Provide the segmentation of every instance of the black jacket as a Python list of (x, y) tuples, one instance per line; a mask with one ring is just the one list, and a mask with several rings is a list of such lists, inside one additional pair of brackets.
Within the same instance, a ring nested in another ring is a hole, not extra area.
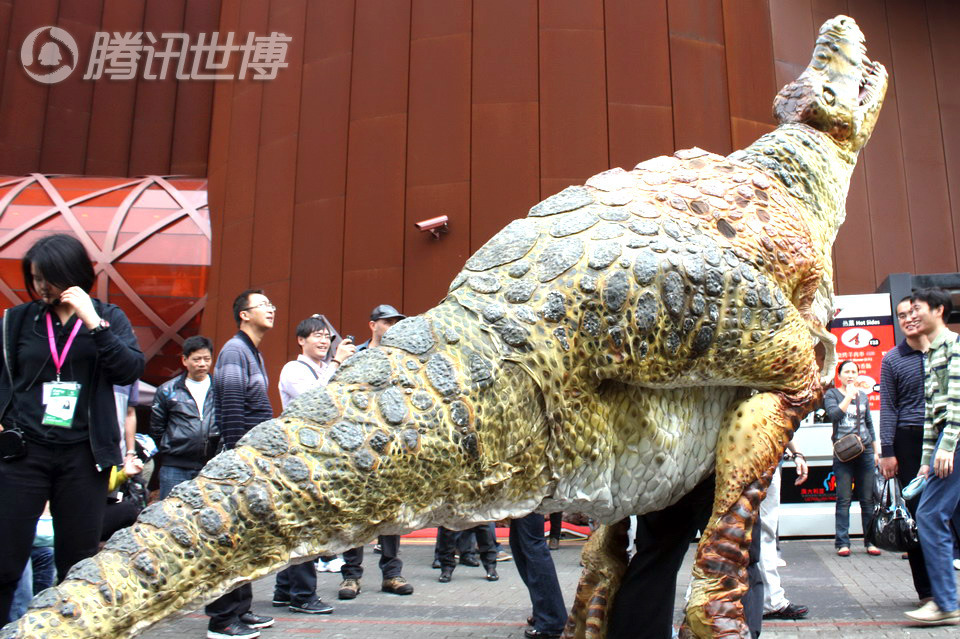
[(202, 420), (195, 400), (185, 385), (186, 372), (164, 383), (157, 389), (151, 411), (150, 432), (158, 446), (163, 465), (192, 469), (200, 469), (215, 455), (219, 442), (219, 434), (215, 425), (215, 401), (213, 379), (204, 401)]
[[(128, 385), (137, 381), (143, 374), (145, 361), (127, 317), (119, 307), (93, 299), (93, 305), (99, 316), (110, 324), (109, 328), (92, 336), (98, 353), (91, 382), (91, 399), (88, 408), (89, 436), (92, 453), (100, 470), (123, 463), (120, 451), (120, 434), (113, 385)], [(9, 350), (16, 344), (25, 320), (47, 309), (42, 302), (33, 301), (7, 309), (4, 315), (0, 349), (4, 358), (4, 364), (0, 373), (0, 421), (5, 417), (12, 400), (12, 377), (17, 375), (15, 354)], [(89, 335), (87, 328), (82, 326), (78, 335)]]

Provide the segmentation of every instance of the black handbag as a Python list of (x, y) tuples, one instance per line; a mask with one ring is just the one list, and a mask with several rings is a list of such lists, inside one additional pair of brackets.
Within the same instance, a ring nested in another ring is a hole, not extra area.
[(894, 477), (885, 482), (882, 494), (874, 509), (873, 517), (865, 534), (867, 543), (892, 552), (905, 552), (916, 550), (920, 546), (916, 523), (908, 511), (902, 495), (899, 481)]

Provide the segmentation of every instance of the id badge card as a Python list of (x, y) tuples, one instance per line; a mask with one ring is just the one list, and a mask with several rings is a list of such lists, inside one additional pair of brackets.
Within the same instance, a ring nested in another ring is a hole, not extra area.
[(72, 426), (80, 389), (80, 384), (76, 382), (44, 382), (43, 387), (43, 402), (46, 407), (41, 424), (68, 428)]

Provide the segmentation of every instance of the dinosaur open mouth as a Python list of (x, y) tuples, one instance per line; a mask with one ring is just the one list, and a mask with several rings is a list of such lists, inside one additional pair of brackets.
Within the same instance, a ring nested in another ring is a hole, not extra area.
[(881, 84), (882, 72), (883, 67), (878, 63), (870, 60), (864, 57), (862, 62), (863, 70), (859, 88), (858, 104), (862, 106), (871, 103), (876, 99), (878, 86)]

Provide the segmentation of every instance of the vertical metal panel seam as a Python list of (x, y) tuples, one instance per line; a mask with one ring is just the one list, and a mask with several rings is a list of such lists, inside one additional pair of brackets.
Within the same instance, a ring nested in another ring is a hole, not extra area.
[[(7, 43), (7, 51), (4, 55), (8, 55), (11, 50), (10, 46), (12, 31), (12, 26), (14, 22), (14, 4), (12, 0), (9, 2), (10, 10), (9, 19), (7, 25), (5, 42)], [(0, 93), (2, 93), (4, 87), (4, 83), (6, 79), (5, 71), (6, 69), (6, 64), (0, 65)]]
[(673, 86), (672, 38), (671, 33), (669, 0), (663, 0), (664, 10), (666, 21), (667, 48), (668, 74), (670, 90), (671, 135), (673, 143), (673, 149), (677, 149), (677, 127)]
[(728, 123), (728, 148), (732, 150), (736, 150), (734, 138), (734, 130), (732, 102), (731, 74), (729, 66), (729, 58), (727, 50), (727, 36), (724, 6), (726, 0), (719, 0), (720, 4), (719, 9), (721, 25), (721, 33), (723, 37), (723, 68), (726, 76), (724, 81), (727, 91)]
[[(46, 84), (43, 89), (44, 93), (44, 98), (43, 115), (36, 147), (37, 155), (36, 167), (38, 172), (42, 171), (43, 148), (46, 130), (46, 124), (49, 107), (50, 92), (53, 84)], [(60, 17), (61, 0), (58, 0), (56, 18), (54, 23), (59, 25)]]
[(346, 250), (346, 228), (347, 198), (349, 179), (350, 134), (352, 126), (352, 101), (355, 66), (355, 55), (357, 24), (357, 5), (363, 0), (354, 0), (353, 7), (353, 26), (350, 47), (350, 60), (349, 85), (347, 93), (346, 126), (346, 136), (344, 152), (343, 217), (343, 222), (341, 226), (340, 241), (341, 245), (339, 270), (341, 279), (340, 286), (340, 306), (338, 314), (339, 325), (343, 327), (344, 315), (344, 305), (346, 284), (344, 263)]
[(465, 223), (467, 238), (467, 256), (472, 255), (473, 251), (472, 237), (473, 169), (473, 106), (474, 74), (475, 74), (473, 53), (475, 16), (474, 12), (475, 4), (474, 0), (470, 0), (470, 27), (469, 31), (471, 56), (468, 69), (470, 74), (468, 108), (468, 146), (467, 150), (468, 158), (468, 191), (466, 204), (467, 216)]
[[(901, 170), (903, 171), (904, 191), (907, 209), (908, 227), (910, 231), (909, 244), (911, 248), (911, 253), (913, 265), (912, 271), (916, 272), (916, 252), (914, 243), (913, 224), (914, 217), (910, 209), (910, 185), (906, 171), (906, 162), (901, 162)], [(888, 2), (884, 0), (884, 14), (887, 27), (888, 47), (890, 52), (891, 68), (888, 72), (892, 77), (896, 64), (892, 34), (892, 25)], [(898, 99), (897, 122), (897, 126), (900, 132), (898, 137), (900, 146), (900, 157), (904, 158), (903, 137), (903, 129), (901, 120), (899, 100)]]
[[(95, 101), (96, 89), (96, 83), (95, 83), (91, 90), (89, 101), (89, 110), (87, 120), (87, 129), (86, 136), (83, 147), (83, 173), (87, 175), (87, 163), (90, 157), (89, 153), (90, 139), (93, 117), (93, 109)], [(97, 24), (102, 28), (104, 17), (106, 0), (101, 0), (100, 7), (100, 16)], [(79, 58), (76, 62), (79, 68)]]
[(542, 59), (541, 50), (541, 35), (542, 15), (541, 6), (542, 0), (537, 0), (537, 17), (536, 32), (537, 54), (536, 58), (537, 62), (536, 66), (537, 70), (537, 104), (538, 108), (537, 112), (538, 116), (536, 125), (537, 137), (537, 149), (538, 153), (537, 162), (538, 166), (537, 185), (538, 201), (542, 201), (544, 197), (542, 181), (543, 179), (542, 141), (543, 137), (541, 127), (543, 102), (542, 93), (541, 70)]
[[(298, 125), (296, 135), (297, 141), (294, 153), (299, 161), (299, 151), (301, 140), (299, 124), (302, 118), (303, 110), (304, 76), (304, 71), (306, 64), (306, 25), (310, 24), (307, 18), (311, 4), (309, 0), (305, 0), (303, 18), (301, 24), (303, 28), (300, 33), (301, 41), (300, 75), (297, 105), (297, 121)], [(293, 241), (296, 230), (297, 216), (297, 198), (299, 177), (300, 173), (297, 169), (297, 160), (294, 164), (293, 179), (293, 190), (291, 223), (289, 230), (291, 242), (288, 258), (287, 280), (288, 286), (288, 303), (290, 303), (294, 294), (291, 284), (292, 275), (296, 270), (294, 259)], [(288, 342), (287, 353), (289, 358), (291, 347)]]
[[(957, 221), (953, 214), (953, 200), (951, 186), (950, 175), (948, 170), (947, 143), (946, 144), (943, 122), (943, 109), (938, 107), (941, 102), (939, 92), (939, 86), (937, 80), (937, 73), (936, 58), (933, 54), (933, 45), (932, 32), (930, 26), (931, 17), (928, 2), (925, 2), (927, 31), (930, 44), (928, 48), (931, 59), (930, 61), (934, 79), (934, 90), (936, 97), (938, 120), (940, 127), (944, 162), (944, 168), (946, 188), (949, 209), (950, 211), (951, 235), (956, 238), (956, 227)], [(955, 243), (955, 259), (956, 263), (955, 268), (960, 269), (960, 244)]]
[[(136, 111), (139, 82), (134, 82), (133, 94), (130, 107), (133, 112), (130, 123), (130, 129), (129, 133), (130, 137), (128, 141), (127, 160), (123, 171), (126, 176), (130, 176), (130, 172), (132, 161), (132, 155), (134, 147), (134, 140), (136, 128)], [(141, 15), (140, 31), (143, 33), (148, 11), (145, 4), (144, 9)]]
[(603, 24), (603, 41), (604, 69), (605, 87), (604, 85), (605, 101), (606, 127), (607, 151), (607, 158), (606, 169), (612, 168), (611, 146), (610, 106), (609, 86), (610, 80), (608, 54), (606, 0), (601, 0)]
[(406, 307), (404, 293), (404, 273), (406, 269), (406, 240), (407, 206), (409, 186), (408, 182), (410, 158), (410, 106), (412, 63), (412, 26), (414, 9), (413, 4), (415, 0), (408, 0), (408, 47), (406, 93), (405, 126), (405, 137), (403, 146), (404, 170), (402, 205), (400, 217), (402, 221), (401, 238), (400, 279), (400, 291), (397, 297)]
[[(174, 83), (173, 100), (173, 111), (170, 134), (169, 150), (167, 170), (168, 175), (173, 175), (174, 154), (177, 123), (177, 105), (181, 80)], [(181, 24), (181, 33), (185, 33), (189, 0), (183, 0), (183, 8)]]

